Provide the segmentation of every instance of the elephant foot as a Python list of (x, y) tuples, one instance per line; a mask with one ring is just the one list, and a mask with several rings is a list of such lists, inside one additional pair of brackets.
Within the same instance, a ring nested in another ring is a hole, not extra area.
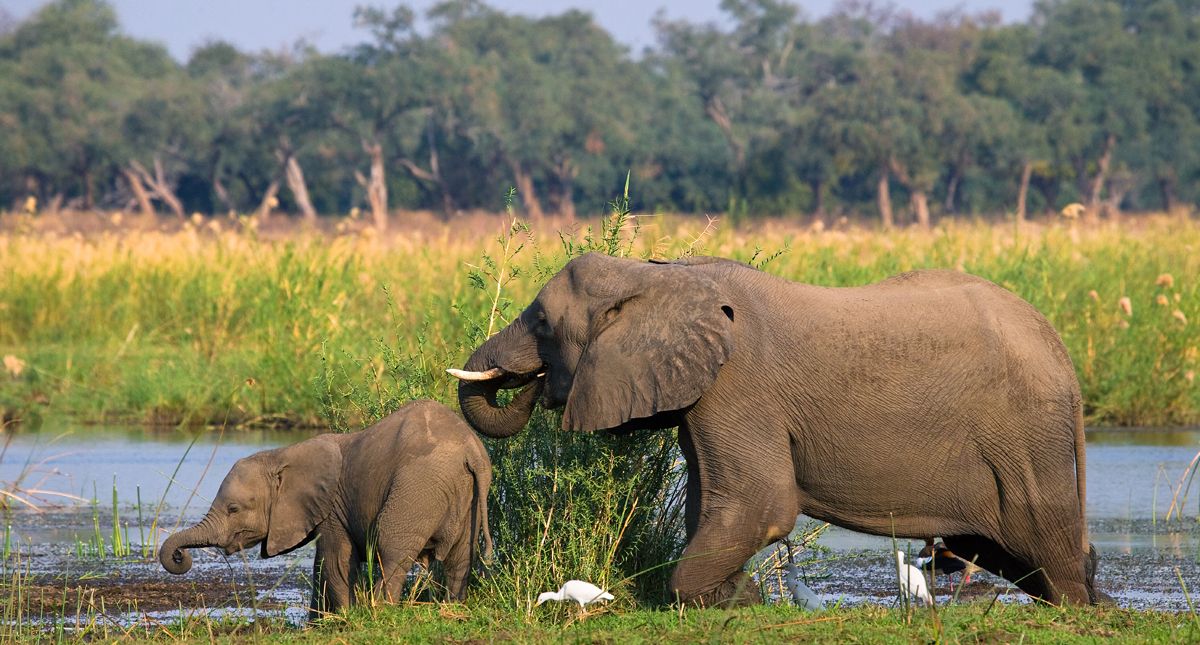
[(714, 608), (732, 608), (750, 606), (762, 604), (763, 600), (758, 587), (746, 573), (739, 572), (733, 576), (719, 584), (715, 589), (706, 593), (695, 595), (686, 594), (681, 591), (676, 591), (683, 602), (699, 607)]

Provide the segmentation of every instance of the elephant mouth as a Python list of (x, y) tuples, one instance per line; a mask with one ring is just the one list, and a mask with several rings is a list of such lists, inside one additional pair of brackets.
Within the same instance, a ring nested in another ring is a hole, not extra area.
[(240, 552), (246, 549), (251, 548), (261, 543), (264, 558), (266, 557), (265, 550), (266, 542), (261, 538), (257, 538), (247, 539), (237, 539), (221, 548), (225, 556), (229, 556)]
[[(452, 369), (447, 371), (460, 380), (458, 387), (460, 408), (465, 420), (477, 431), (485, 436), (493, 438), (508, 438), (527, 425), (538, 401), (544, 393), (547, 374), (544, 363), (531, 361), (518, 371), (493, 366), (481, 372)], [(511, 399), (503, 400), (496, 397), (502, 389), (516, 391)]]

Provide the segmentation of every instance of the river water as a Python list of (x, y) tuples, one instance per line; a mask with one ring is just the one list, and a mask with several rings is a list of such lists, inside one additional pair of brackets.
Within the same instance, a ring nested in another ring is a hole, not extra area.
[[(23, 556), (26, 567), (47, 572), (66, 566), (80, 545), (96, 535), (96, 514), (103, 534), (111, 536), (114, 489), (119, 519), (131, 541), (150, 540), (146, 532), (155, 516), (162, 535), (204, 513), (225, 474), (237, 459), (264, 449), (299, 441), (313, 433), (203, 430), (192, 436), (183, 431), (146, 428), (65, 426), (1, 435), (0, 489), (11, 493), (6, 521), (10, 547)], [(1179, 578), (1194, 592), (1200, 593), (1200, 477), (1193, 485), (1181, 521), (1164, 519), (1182, 475), (1200, 450), (1200, 428), (1184, 429), (1095, 429), (1088, 432), (1088, 512), (1092, 540), (1103, 555), (1097, 583), (1124, 605), (1179, 610), (1187, 608)], [(828, 599), (844, 602), (885, 602), (895, 591), (894, 577), (887, 579), (891, 539), (859, 534), (833, 527), (818, 542), (829, 550), (825, 562), (805, 568), (810, 586)], [(304, 549), (289, 557), (260, 563), (255, 555), (234, 564), (214, 554), (198, 554), (196, 571), (241, 585), (258, 575), (261, 583), (282, 572), (290, 580), (270, 585), (272, 606), (288, 608), (289, 617), (302, 616), (304, 575), (312, 549)], [(151, 563), (121, 563), (119, 575), (152, 583), (173, 578)], [(906, 542), (901, 548), (920, 548)]]

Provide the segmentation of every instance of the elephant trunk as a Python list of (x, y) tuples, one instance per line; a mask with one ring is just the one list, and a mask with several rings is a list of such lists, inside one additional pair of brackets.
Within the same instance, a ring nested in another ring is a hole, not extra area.
[(500, 383), (496, 381), (479, 383), (463, 381), (459, 386), (459, 402), (465, 420), (480, 433), (491, 438), (507, 438), (519, 431), (528, 423), (537, 399), (542, 389), (542, 379), (537, 379), (520, 391), (514, 399), (506, 406), (500, 405), (496, 399)]
[(159, 552), (159, 562), (171, 574), (180, 575), (188, 572), (192, 566), (192, 558), (187, 549), (212, 546), (216, 544), (215, 533), (207, 517), (198, 524), (190, 528), (173, 534), (164, 541)]
[[(518, 318), (503, 330), (481, 345), (466, 362), (465, 371), (454, 374), (461, 379), (458, 392), (460, 407), (466, 421), (481, 434), (493, 438), (506, 438), (512, 436), (527, 424), (542, 390), (544, 379), (537, 375), (543, 364), (538, 355), (535, 339), (528, 332), (522, 319)], [(525, 386), (508, 405), (500, 405), (496, 398), (500, 389)]]

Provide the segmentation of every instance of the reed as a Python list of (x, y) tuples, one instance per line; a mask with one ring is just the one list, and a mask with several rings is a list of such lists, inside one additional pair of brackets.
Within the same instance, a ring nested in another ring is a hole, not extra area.
[[(960, 269), (984, 276), (1016, 292), (1044, 312), (1062, 334), (1078, 370), (1090, 424), (1165, 425), (1200, 423), (1200, 333), (1200, 230), (1187, 218), (1155, 216), (1087, 227), (1056, 223), (1021, 228), (949, 221), (930, 231), (812, 230), (773, 220), (737, 228), (686, 218), (625, 213), (616, 228), (577, 226), (563, 231), (524, 225), (511, 236), (512, 218), (482, 218), (466, 224), (421, 227), (384, 237), (359, 233), (329, 234), (298, 231), (282, 239), (263, 239), (236, 229), (189, 225), (172, 233), (136, 230), (86, 237), (14, 232), (0, 234), (0, 355), (20, 360), (21, 372), (0, 377), (0, 406), (6, 416), (33, 420), (45, 413), (161, 423), (324, 424), (330, 421), (329, 395), (417, 376), (413, 392), (451, 401), (454, 386), (439, 368), (461, 362), (472, 348), (475, 320), (495, 325), (530, 300), (542, 282), (582, 247), (602, 251), (624, 245), (623, 253), (637, 257), (716, 254), (746, 261), (776, 255), (764, 269), (790, 279), (831, 286), (861, 284), (921, 266)], [(504, 281), (501, 296), (471, 287), (488, 267), (483, 256), (493, 257)], [(388, 351), (423, 359), (397, 373), (387, 371)], [(341, 410), (352, 425), (372, 416), (370, 410)], [(505, 250), (490, 230), (516, 244)], [(520, 254), (506, 263), (505, 254), (520, 246)]]

